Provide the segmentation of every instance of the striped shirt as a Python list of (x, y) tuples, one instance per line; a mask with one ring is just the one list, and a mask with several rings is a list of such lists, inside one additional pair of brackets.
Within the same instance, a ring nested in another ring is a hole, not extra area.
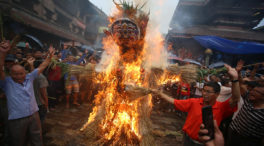
[(234, 130), (244, 137), (248, 137), (253, 138), (260, 139), (264, 137), (264, 109), (255, 109), (252, 104), (247, 97), (243, 99), (241, 99), (244, 103), (241, 108), (234, 120), (231, 122), (230, 127), (233, 131)]

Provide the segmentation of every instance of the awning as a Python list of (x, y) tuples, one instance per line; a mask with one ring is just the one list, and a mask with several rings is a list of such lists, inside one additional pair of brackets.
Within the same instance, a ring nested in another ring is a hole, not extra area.
[(211, 68), (219, 68), (224, 66), (224, 64), (228, 64), (222, 61), (220, 61), (209, 65), (208, 67)]
[(203, 47), (208, 48), (219, 51), (224, 53), (233, 54), (264, 54), (264, 44), (253, 42), (242, 42), (234, 41), (226, 39), (220, 37), (212, 36), (195, 36), (194, 39), (200, 43)]
[(169, 54), (168, 59), (174, 60), (183, 61), (183, 59), (179, 57), (178, 56), (173, 54)]
[(182, 61), (187, 62), (201, 66), (202, 66), (201, 63), (200, 63), (197, 61), (190, 59), (185, 59)]

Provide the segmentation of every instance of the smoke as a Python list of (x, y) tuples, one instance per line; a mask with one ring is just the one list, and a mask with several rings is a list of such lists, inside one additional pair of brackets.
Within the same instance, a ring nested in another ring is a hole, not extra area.
[(160, 33), (165, 34), (168, 32), (169, 25), (173, 15), (174, 11), (176, 8), (179, 1), (180, 0), (127, 0), (125, 1), (132, 2), (136, 5), (138, 4), (140, 6), (144, 4), (146, 5), (143, 7), (143, 11), (148, 13), (149, 11), (150, 13), (150, 18), (151, 24), (155, 24), (158, 28)]
[(116, 66), (116, 65), (118, 61), (120, 56), (119, 55), (119, 47), (117, 45), (109, 35), (108, 37), (104, 38), (103, 41), (103, 47), (105, 51), (103, 53), (101, 57), (101, 58), (100, 62), (96, 65), (96, 69), (95, 67), (96, 72), (110, 72), (113, 67)]
[(145, 60), (146, 62), (144, 68), (149, 71), (151, 68), (152, 67), (156, 67), (164, 69), (167, 67), (168, 63), (167, 58), (168, 60), (168, 53), (164, 46), (164, 38), (155, 25), (156, 24), (149, 23), (148, 26), (146, 35), (145, 40), (145, 44), (146, 56)]
[(151, 67), (166, 68), (168, 64), (167, 58), (168, 60), (168, 53), (165, 47), (164, 46), (164, 32), (165, 34), (167, 30), (168, 32), (169, 22), (172, 17), (174, 9), (177, 7), (175, 6), (174, 5), (170, 12), (170, 10), (168, 10), (168, 6), (164, 4), (167, 4), (167, 0), (133, 0), (135, 4), (139, 4), (140, 5), (145, 4), (145, 5), (142, 10), (147, 13), (150, 13), (150, 17), (149, 21), (146, 35), (145, 40), (145, 47), (146, 53), (145, 64), (144, 68), (148, 71)]
[[(150, 17), (149, 21), (146, 35), (145, 40), (145, 50), (146, 55), (145, 62), (146, 60), (145, 67), (147, 70), (154, 66), (154, 67), (165, 68), (168, 64), (167, 60), (168, 56), (168, 54), (166, 48), (164, 48), (164, 34), (168, 32), (169, 24), (172, 18), (175, 9), (178, 3), (178, 0), (173, 1), (169, 0), (126, 0), (126, 2), (128, 2), (141, 6), (145, 4), (142, 10), (147, 13), (150, 13)], [(102, 59), (101, 63), (106, 62), (108, 62), (111, 55), (110, 56), (106, 54), (102, 56)], [(115, 7), (113, 7), (110, 15), (113, 16), (117, 11)], [(116, 0), (117, 4), (118, 3), (120, 1)]]

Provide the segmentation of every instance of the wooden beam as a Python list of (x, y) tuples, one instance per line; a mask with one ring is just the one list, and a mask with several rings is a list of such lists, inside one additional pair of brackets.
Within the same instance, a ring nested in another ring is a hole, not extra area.
[(202, 35), (210, 35), (222, 37), (227, 38), (243, 40), (257, 41), (264, 42), (264, 34), (263, 32), (259, 32), (246, 30), (240, 30), (228, 29), (220, 28), (209, 26), (195, 26), (193, 27), (181, 29), (174, 29), (169, 33), (174, 34), (185, 34), (193, 36)]
[[(15, 8), (13, 8), (10, 10), (11, 18), (13, 18), (15, 20), (21, 22), (19, 23), (24, 23), (31, 26), (32, 27), (39, 29), (52, 34), (63, 38), (80, 42), (86, 44), (90, 44), (92, 43), (88, 41), (84, 39), (84, 38), (72, 33), (72, 32), (67, 31), (67, 30), (55, 25), (48, 22), (42, 20), (36, 17), (34, 17), (26, 13)], [(17, 17), (21, 18), (22, 19), (17, 19)], [(20, 21), (23, 20), (23, 22)]]

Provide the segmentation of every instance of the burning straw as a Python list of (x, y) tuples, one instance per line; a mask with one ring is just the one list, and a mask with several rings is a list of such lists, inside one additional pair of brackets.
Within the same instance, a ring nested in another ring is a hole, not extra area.
[(129, 96), (129, 99), (132, 100), (139, 99), (137, 98), (145, 96), (151, 93), (151, 90), (143, 87), (137, 86), (135, 85), (127, 84), (125, 88), (126, 92)]
[[(176, 65), (172, 65), (168, 66), (166, 70), (164, 72), (162, 69), (158, 68), (152, 68), (152, 73), (154, 76), (154, 81), (157, 81), (158, 78), (159, 80), (161, 76), (165, 74), (168, 74), (168, 76), (173, 75), (179, 75), (181, 80), (184, 82), (189, 83), (196, 82), (198, 78), (198, 67), (196, 65), (188, 64), (189, 65), (180, 66)], [(153, 80), (149, 80), (152, 82), (153, 82)]]

